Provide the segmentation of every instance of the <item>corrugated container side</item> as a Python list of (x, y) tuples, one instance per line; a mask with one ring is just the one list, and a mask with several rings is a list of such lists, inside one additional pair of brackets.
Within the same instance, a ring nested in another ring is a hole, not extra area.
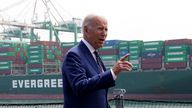
[(157, 46), (161, 46), (165, 43), (162, 41), (145, 41), (147, 42), (143, 42), (142, 46), (147, 47), (152, 47), (150, 46), (154, 47)]
[(179, 51), (177, 50), (181, 51), (184, 50), (188, 50), (189, 47), (186, 45), (173, 45), (175, 46), (171, 45), (173, 46), (165, 46), (165, 51)]
[(162, 63), (158, 62), (160, 63), (147, 63), (141, 64), (141, 69), (145, 70), (149, 70), (153, 69), (158, 70), (156, 69), (160, 70), (162, 67)]
[(162, 46), (158, 46), (156, 47), (142, 47), (142, 52), (162, 52)]
[(119, 50), (117, 49), (112, 49), (108, 50), (99, 50), (99, 54), (102, 55), (118, 55), (119, 54)]
[(187, 56), (185, 54), (184, 56), (172, 57), (166, 57), (165, 55), (164, 60), (165, 63), (172, 62), (187, 62), (188, 60)]
[(103, 61), (113, 60), (117, 61), (119, 59), (118, 56), (119, 55), (102, 55), (101, 58)]
[(133, 46), (137, 45), (141, 46), (143, 42), (142, 40), (131, 40), (133, 41), (129, 41), (129, 46)]
[(162, 53), (160, 52), (143, 52), (141, 55), (142, 58), (158, 58), (162, 57)]
[(162, 57), (158, 57), (160, 58), (142, 58), (141, 60), (141, 64), (154, 63), (161, 63), (162, 65)]
[(62, 42), (61, 44), (61, 48), (70, 48), (76, 45), (76, 43), (74, 42)]
[(191, 39), (172, 39), (170, 40), (165, 40), (164, 43), (165, 46), (170, 45), (187, 45), (192, 44), (192, 43)]
[(169, 63), (165, 63), (164, 66), (166, 69), (183, 69), (187, 68), (187, 62), (167, 62)]
[(168, 51), (165, 53), (165, 57), (174, 57), (187, 56), (187, 51)]

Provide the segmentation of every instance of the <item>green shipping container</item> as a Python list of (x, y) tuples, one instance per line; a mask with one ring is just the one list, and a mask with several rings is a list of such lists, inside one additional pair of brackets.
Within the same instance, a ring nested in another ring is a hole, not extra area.
[(129, 46), (129, 50), (140, 50), (140, 46), (136, 45), (132, 46)]
[(117, 60), (118, 58), (118, 56), (116, 55), (103, 55), (105, 56), (101, 56), (101, 59), (105, 61), (110, 60)]
[(15, 56), (16, 54), (16, 52), (2, 52), (1, 51), (0, 56)]
[(130, 55), (140, 55), (140, 50), (130, 50)]
[(128, 46), (119, 46), (119, 50), (128, 50)]
[(139, 59), (139, 55), (130, 55), (129, 58), (129, 60), (134, 60)]
[(133, 70), (135, 70), (139, 69), (139, 64), (132, 64), (133, 66)]
[(129, 46), (133, 46), (137, 45), (141, 46), (143, 41), (139, 40), (132, 40), (134, 41), (129, 41)]
[(51, 60), (55, 59), (55, 56), (52, 54), (47, 54), (46, 57), (47, 59)]
[(174, 57), (187, 56), (187, 51), (173, 51), (175, 52), (172, 51), (170, 52), (165, 52), (165, 57)]
[(29, 51), (34, 50), (43, 50), (44, 48), (44, 46), (42, 45), (29, 45), (28, 48)]
[(39, 74), (43, 73), (43, 69), (41, 68), (37, 68), (33, 69), (29, 68), (28, 70), (28, 74)]
[(44, 62), (44, 60), (42, 59), (30, 59), (26, 62), (29, 64), (37, 64), (35, 63), (39, 64), (43, 64)]
[(101, 48), (99, 49), (102, 50), (109, 50), (118, 49), (118, 45), (113, 45), (115, 46), (104, 46)]
[(188, 50), (188, 46), (186, 45), (176, 45), (174, 46), (165, 46), (165, 51), (179, 51)]
[(188, 61), (187, 56), (183, 55), (185, 56), (173, 57), (165, 57), (164, 60), (165, 63), (172, 62), (187, 62)]
[(128, 48), (129, 42), (127, 41), (120, 41), (119, 44), (119, 46), (127, 46)]
[(7, 70), (11, 69), (11, 66), (9, 65), (5, 66), (0, 66), (0, 70)]
[(36, 54), (34, 55), (30, 55), (28, 56), (29, 60), (34, 59), (44, 59), (44, 55), (42, 54), (37, 54), (39, 55)]
[(161, 46), (158, 46), (154, 47), (144, 47), (142, 48), (142, 52), (161, 52), (162, 51), (162, 47)]
[(12, 61), (0, 61), (0, 66), (5, 66), (10, 65), (8, 66), (12, 65)]
[(142, 48), (143, 47), (150, 47), (163, 46), (163, 41), (149, 41), (147, 42), (143, 42)]
[(69, 48), (74, 46), (75, 45), (77, 44), (74, 42), (64, 42), (66, 43), (61, 43), (61, 48)]

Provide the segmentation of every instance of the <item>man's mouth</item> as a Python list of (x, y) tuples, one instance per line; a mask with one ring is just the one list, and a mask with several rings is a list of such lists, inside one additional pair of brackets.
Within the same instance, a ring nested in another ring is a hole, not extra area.
[(106, 40), (104, 39), (99, 39), (100, 42), (104, 42)]

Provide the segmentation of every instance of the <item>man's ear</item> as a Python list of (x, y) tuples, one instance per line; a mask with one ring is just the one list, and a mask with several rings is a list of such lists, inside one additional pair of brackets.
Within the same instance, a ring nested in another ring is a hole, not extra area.
[(86, 25), (84, 28), (85, 33), (89, 32), (88, 31), (88, 29)]

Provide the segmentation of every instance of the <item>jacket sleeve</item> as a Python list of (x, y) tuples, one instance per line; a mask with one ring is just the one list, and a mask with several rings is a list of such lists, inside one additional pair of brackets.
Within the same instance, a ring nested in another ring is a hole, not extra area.
[(66, 56), (65, 59), (63, 63), (62, 71), (64, 76), (68, 82), (71, 88), (76, 95), (84, 94), (90, 92), (95, 91), (101, 89), (106, 89), (115, 85), (115, 82), (112, 75), (110, 70), (104, 72), (100, 74), (96, 74), (90, 77), (87, 76), (87, 73), (89, 73), (90, 69), (86, 69), (88, 68), (85, 63), (84, 63), (79, 55), (73, 52), (69, 52)]

